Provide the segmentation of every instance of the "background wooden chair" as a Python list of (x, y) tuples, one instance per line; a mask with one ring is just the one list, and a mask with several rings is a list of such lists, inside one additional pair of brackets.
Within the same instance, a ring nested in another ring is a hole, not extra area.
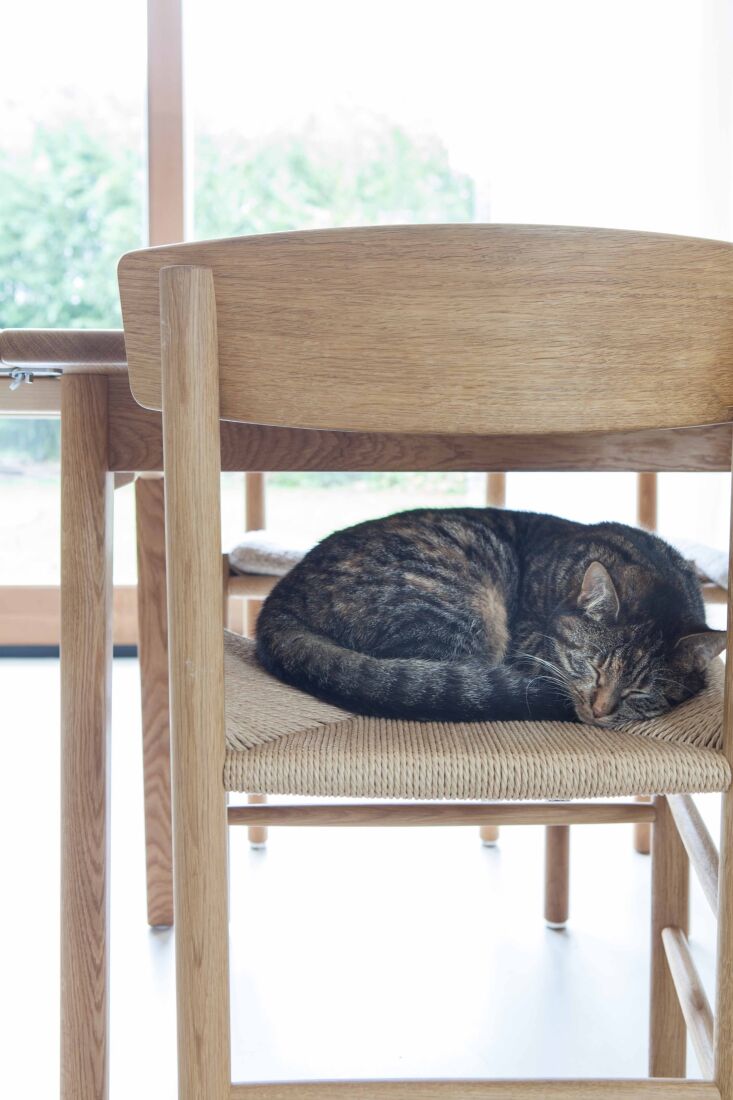
[[(494, 439), (500, 424), (509, 466), (513, 447), (534, 446), (539, 467), (551, 468), (558, 433), (637, 433), (728, 421), (733, 402), (730, 368), (733, 255), (730, 245), (613, 231), (471, 226), (334, 231), (186, 245), (130, 254), (121, 264), (120, 283), (133, 394), (145, 406), (164, 410), (173, 758), (179, 1077), (181, 1098), (348, 1097), (359, 1091), (354, 1082), (256, 1086), (230, 1084), (227, 948), (226, 823), (349, 824), (534, 821), (557, 825), (598, 820), (654, 821), (650, 1073), (667, 1081), (364, 1082), (361, 1092), (385, 1100), (404, 1096), (499, 1097), (653, 1096), (733, 1099), (733, 989), (731, 959), (733, 803), (724, 795), (722, 853), (718, 896), (719, 948), (716, 1038), (687, 946), (687, 840), (701, 839), (699, 822), (680, 826), (673, 801), (660, 794), (652, 807), (635, 804), (480, 804), (227, 807), (223, 767), (255, 775), (257, 751), (247, 759), (226, 740), (220, 603), (221, 593), (218, 419), (341, 432), (343, 469), (362, 432), (436, 433), (443, 439), (470, 435)], [(728, 789), (733, 746), (727, 717), (723, 752), (691, 749), (676, 779), (661, 776), (671, 760), (668, 744), (646, 741), (647, 789)], [(684, 1082), (686, 1022), (711, 1083)], [(621, 793), (598, 764), (593, 792)], [(553, 796), (541, 773), (530, 784), (535, 799)], [(575, 448), (580, 469), (599, 441), (591, 438)], [(613, 739), (617, 768), (636, 750)], [(318, 793), (293, 774), (286, 793)], [(582, 798), (586, 787), (568, 772), (566, 793)], [(506, 761), (515, 779), (528, 779), (510, 751)], [(279, 302), (277, 332), (270, 325), (274, 300)], [(588, 730), (584, 752), (602, 735)], [(670, 444), (667, 431), (657, 438), (660, 451)], [(622, 788), (636, 782), (629, 770)], [(498, 794), (490, 783), (482, 797)]]

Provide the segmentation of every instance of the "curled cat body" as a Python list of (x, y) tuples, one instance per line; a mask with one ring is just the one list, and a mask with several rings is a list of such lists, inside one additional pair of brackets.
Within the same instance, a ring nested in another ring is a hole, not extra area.
[(699, 582), (692, 565), (656, 535), (618, 523), (580, 524), (549, 515), (489, 508), (412, 510), (340, 530), (320, 543), (276, 585), (263, 606), (257, 625), (257, 656), (265, 668), (284, 681), (354, 713), (423, 720), (559, 719), (611, 727), (660, 715), (703, 688), (708, 664), (725, 646), (725, 633), (707, 629)]

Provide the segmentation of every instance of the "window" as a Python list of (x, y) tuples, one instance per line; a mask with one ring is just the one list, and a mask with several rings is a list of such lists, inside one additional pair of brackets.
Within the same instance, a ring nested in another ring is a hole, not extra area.
[[(120, 327), (120, 322), (115, 265), (121, 253), (144, 243), (143, 156), (145, 69), (145, 0), (130, 0), (125, 5), (74, 0), (58, 5), (45, 0), (32, 0), (7, 12), (5, 29), (16, 42), (33, 42), (33, 50), (8, 48), (3, 67), (3, 91), (0, 107), (0, 327), (79, 328)], [(0, 418), (0, 574), (3, 584), (49, 584), (58, 582), (58, 464), (59, 424), (57, 419), (35, 420)], [(134, 534), (121, 540), (116, 557), (117, 580), (134, 580)], [(124, 532), (132, 520), (130, 489), (116, 502), (126, 513), (117, 530)]]

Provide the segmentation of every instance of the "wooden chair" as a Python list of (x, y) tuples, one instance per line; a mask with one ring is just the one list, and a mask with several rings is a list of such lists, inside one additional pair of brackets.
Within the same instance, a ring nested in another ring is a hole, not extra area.
[[(489, 226), (445, 226), (323, 231), (183, 245), (131, 253), (120, 262), (120, 285), (132, 390), (143, 407), (163, 410), (169, 611), (179, 1072), (180, 1100), (307, 1098), (500, 1097), (652, 1097), (733, 1100), (733, 847), (733, 801), (724, 793), (719, 882), (705, 829), (678, 791), (729, 790), (733, 749), (730, 712), (710, 688), (706, 729), (723, 734), (723, 750), (589, 729), (571, 747), (538, 722), (532, 731), (546, 748), (529, 773), (507, 723), (489, 723), (494, 753), (470, 758), (470, 799), (432, 803), (436, 789), (456, 796), (449, 755), (432, 758), (420, 724), (389, 722), (376, 739), (373, 720), (352, 720), (371, 765), (368, 776), (344, 736), (344, 723), (323, 718), (320, 733), (298, 715), (320, 705), (265, 676), (232, 639), (227, 644), (226, 697), (219, 525), (220, 419), (259, 426), (338, 432), (341, 469), (364, 434), (414, 433), (434, 440), (430, 468), (468, 436), (512, 452), (535, 448), (537, 468), (553, 468), (558, 446), (573, 447), (581, 468), (604, 439), (586, 433), (616, 433), (614, 445), (647, 440), (653, 468), (664, 468), (672, 429), (728, 422), (733, 406), (732, 345), (733, 249), (724, 243), (611, 231)], [(230, 1082), (226, 840), (228, 824), (286, 824), (584, 823), (653, 820), (652, 938), (650, 1075), (665, 1080), (341, 1082), (241, 1085)], [(718, 909), (719, 949), (716, 1030), (686, 943), (688, 851)], [(227, 807), (227, 788), (302, 795), (400, 796), (406, 788), (424, 802)], [(543, 801), (547, 798), (656, 793), (654, 804)], [(685, 1081), (686, 1024), (692, 1036), (707, 1081)], [(264, 706), (283, 719), (283, 736), (268, 744), (258, 724)], [(663, 721), (672, 738), (684, 721), (680, 707)], [(612, 745), (614, 768), (603, 765)]]

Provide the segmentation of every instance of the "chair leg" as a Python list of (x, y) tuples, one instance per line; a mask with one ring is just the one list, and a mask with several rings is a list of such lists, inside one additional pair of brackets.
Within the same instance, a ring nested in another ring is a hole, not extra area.
[[(489, 472), (486, 476), (485, 491), (486, 505), (498, 508), (504, 508), (506, 503), (506, 474), (502, 472)], [(496, 845), (500, 836), (499, 826), (481, 826), (480, 831), (480, 838), (483, 845), (491, 848)]]
[(103, 376), (67, 375), (61, 381), (62, 472), (61, 477), (61, 1000), (61, 1100), (106, 1100), (108, 1089), (109, 956), (108, 951), (109, 917), (108, 893), (109, 813), (108, 751), (112, 642), (111, 624), (112, 548), (112, 477), (107, 471), (107, 380)]
[(245, 601), (246, 609), (246, 625), (245, 632), (247, 637), (254, 638), (258, 616), (264, 602), (262, 599), (254, 598), (249, 598)]
[(247, 600), (240, 598), (232, 597), (228, 599), (227, 614), (225, 622), (225, 626), (231, 631), (246, 637), (245, 616), (245, 607)]
[[(256, 825), (252, 825), (248, 827), (248, 840), (251, 848), (261, 849), (265, 848), (268, 836), (268, 830), (266, 826)], [(247, 802), (252, 805), (265, 804), (267, 801), (267, 796), (263, 794), (253, 794), (247, 795)]]
[(545, 920), (548, 927), (555, 930), (563, 930), (566, 926), (569, 914), (569, 885), (570, 825), (552, 825), (545, 828)]
[[(641, 823), (635, 823), (633, 827), (633, 840), (634, 848), (637, 853), (646, 855), (650, 854), (651, 848), (651, 824), (646, 821)], [(652, 802), (651, 796), (636, 796), (636, 801), (641, 802)]]
[(650, 1023), (649, 1073), (651, 1077), (684, 1078), (686, 1063), (686, 1026), (667, 961), (662, 939), (662, 930), (666, 927), (675, 927), (687, 933), (689, 929), (689, 861), (665, 797), (659, 795), (655, 800), (656, 816), (652, 831), (652, 893)]
[(717, 985), (714, 1040), (715, 1080), (722, 1100), (733, 1100), (733, 865), (733, 793), (726, 793), (722, 800), (718, 911)]
[[(247, 637), (254, 637), (258, 615), (264, 601), (257, 599), (251, 598), (244, 601), (246, 622), (245, 632)], [(255, 849), (265, 849), (269, 830), (264, 826), (248, 826), (248, 839), (250, 846)], [(264, 804), (267, 800), (266, 795), (252, 793), (247, 796), (248, 804)]]
[(137, 478), (135, 486), (137, 529), (138, 585), (138, 642), (141, 682), (142, 720), (148, 923), (154, 927), (171, 926), (174, 920), (173, 905), (169, 705), (164, 495), (163, 477)]
[(174, 886), (179, 1100), (230, 1100), (231, 1082), (228, 945), (227, 817), (223, 773), (225, 737), (220, 526), (220, 439), (216, 313), (212, 272), (202, 268), (171, 266), (160, 271), (162, 389), (166, 493), (166, 539), (168, 583), (174, 846)]

